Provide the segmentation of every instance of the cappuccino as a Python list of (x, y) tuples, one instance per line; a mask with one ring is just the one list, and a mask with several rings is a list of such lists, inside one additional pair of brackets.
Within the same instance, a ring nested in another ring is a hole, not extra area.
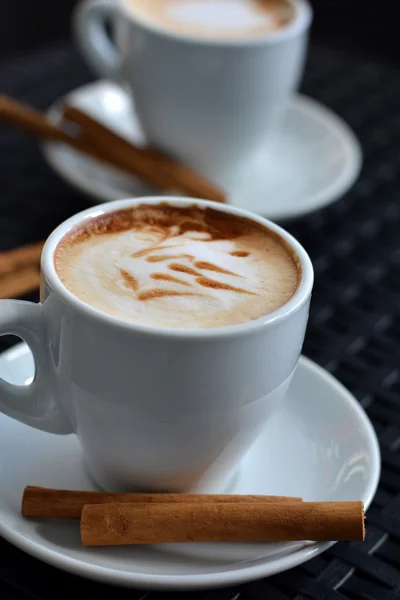
[(142, 205), (102, 215), (76, 227), (61, 240), (55, 251), (55, 267), (60, 279), (69, 291), (82, 301), (114, 317), (148, 326), (180, 328), (214, 328), (248, 322), (273, 312), (283, 305), (292, 297), (299, 285), (301, 270), (298, 259), (279, 236), (261, 225), (246, 218), (199, 206), (176, 207), (164, 203), (156, 205)]
[(174, 33), (213, 38), (246, 38), (258, 37), (276, 30), (289, 24), (294, 17), (294, 9), (289, 0), (125, 0), (134, 12), (140, 17), (158, 26)]

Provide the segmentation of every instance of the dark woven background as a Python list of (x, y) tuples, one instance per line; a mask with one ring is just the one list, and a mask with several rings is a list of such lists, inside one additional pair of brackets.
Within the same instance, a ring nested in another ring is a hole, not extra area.
[[(347, 120), (357, 133), (363, 145), (365, 164), (361, 179), (343, 199), (331, 207), (287, 226), (304, 245), (314, 260), (316, 283), (305, 353), (332, 372), (354, 392), (374, 423), (382, 449), (383, 469), (380, 487), (368, 516), (367, 543), (340, 544), (303, 566), (269, 579), (226, 590), (186, 595), (197, 600), (393, 600), (400, 597), (400, 319), (400, 107), (400, 74), (395, 66), (373, 63), (322, 47), (313, 46), (303, 90), (330, 106)], [(88, 205), (87, 200), (59, 180), (45, 164), (35, 142), (14, 132), (0, 128), (0, 248), (6, 249), (45, 237), (60, 221)], [(114, 589), (74, 577), (47, 566), (0, 540), (0, 600), (55, 600), (63, 590), (67, 597), (87, 600), (176, 598), (178, 594), (163, 594)], [(89, 75), (78, 56), (67, 43), (0, 67), (0, 90), (43, 109), (63, 93), (88, 81)], [(6, 348), (10, 340), (1, 339), (0, 349)]]

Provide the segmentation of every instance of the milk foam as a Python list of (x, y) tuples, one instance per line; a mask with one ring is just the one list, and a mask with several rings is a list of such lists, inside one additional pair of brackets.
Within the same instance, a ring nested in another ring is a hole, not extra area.
[(251, 3), (247, 0), (188, 0), (183, 2), (179, 1), (174, 2), (170, 2), (167, 11), (172, 18), (179, 22), (196, 26), (221, 30), (228, 29), (243, 29), (266, 26), (271, 27), (274, 22), (270, 14), (266, 11), (255, 10)]
[(98, 233), (61, 244), (56, 254), (56, 267), (61, 280), (75, 296), (97, 308), (122, 319), (152, 326), (182, 328), (210, 328), (246, 322), (272, 312), (288, 301), (295, 291), (298, 283), (298, 267), (288, 250), (265, 230), (245, 231), (233, 239), (213, 239), (207, 231), (181, 231), (175, 226), (162, 227), (147, 225), (141, 228), (111, 233)]
[(156, 0), (130, 0), (130, 5), (141, 15), (156, 21), (161, 25), (173, 30), (208, 36), (216, 35), (220, 37), (256, 35), (272, 31), (288, 23), (293, 15), (292, 6), (285, 0)]

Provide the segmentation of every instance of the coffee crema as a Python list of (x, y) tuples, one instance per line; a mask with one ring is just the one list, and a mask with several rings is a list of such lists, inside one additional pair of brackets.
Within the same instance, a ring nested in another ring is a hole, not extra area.
[(216, 38), (246, 38), (258, 37), (276, 30), (289, 24), (294, 17), (294, 7), (288, 0), (124, 0), (137, 15), (169, 31), (189, 35)]
[(121, 319), (149, 326), (180, 328), (214, 328), (248, 322), (273, 312), (287, 302), (298, 288), (302, 270), (297, 258), (278, 235), (259, 224), (248, 219), (209, 208), (201, 208), (197, 206), (177, 207), (162, 203), (157, 205), (142, 205), (105, 214), (75, 227), (59, 243), (55, 252), (55, 267), (60, 279), (69, 291), (81, 300), (97, 309)]

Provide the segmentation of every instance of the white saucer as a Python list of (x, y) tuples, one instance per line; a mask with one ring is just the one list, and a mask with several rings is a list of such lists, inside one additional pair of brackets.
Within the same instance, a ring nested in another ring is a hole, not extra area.
[[(92, 549), (84, 548), (80, 543), (78, 523), (74, 522), (24, 519), (20, 514), (22, 491), (27, 484), (58, 488), (94, 489), (83, 464), (81, 452), (76, 436), (58, 436), (41, 432), (0, 415), (0, 535), (35, 557), (72, 573), (115, 585), (157, 589), (196, 589), (230, 585), (275, 574), (300, 564), (324, 551), (331, 543), (229, 544), (186, 544)], [(231, 493), (273, 494), (302, 496), (306, 500), (362, 500), (368, 508), (377, 487), (380, 470), (380, 457), (377, 439), (370, 422), (352, 395), (328, 373), (306, 358), (301, 359), (284, 406), (273, 418), (259, 439), (243, 460)], [(0, 376), (20, 385), (32, 380), (33, 358), (26, 345), (22, 344), (0, 356)]]
[[(280, 220), (300, 216), (329, 204), (341, 197), (355, 181), (359, 173), (362, 161), (360, 146), (353, 133), (343, 120), (316, 101), (303, 96), (297, 96), (290, 105), (282, 127), (273, 140), (257, 155), (245, 171), (226, 180), (217, 182), (228, 192), (228, 200), (230, 204), (253, 211), (274, 220)], [(62, 144), (46, 143), (43, 147), (45, 156), (52, 167), (67, 181), (90, 196), (97, 202), (150, 194), (155, 192), (133, 178), (82, 155)], [(66, 97), (68, 101), (91, 114), (110, 128), (136, 143), (143, 142), (136, 113), (126, 92), (114, 84), (104, 80), (76, 89)], [(65, 99), (61, 99), (48, 113), (56, 123), (60, 118), (58, 106)]]

